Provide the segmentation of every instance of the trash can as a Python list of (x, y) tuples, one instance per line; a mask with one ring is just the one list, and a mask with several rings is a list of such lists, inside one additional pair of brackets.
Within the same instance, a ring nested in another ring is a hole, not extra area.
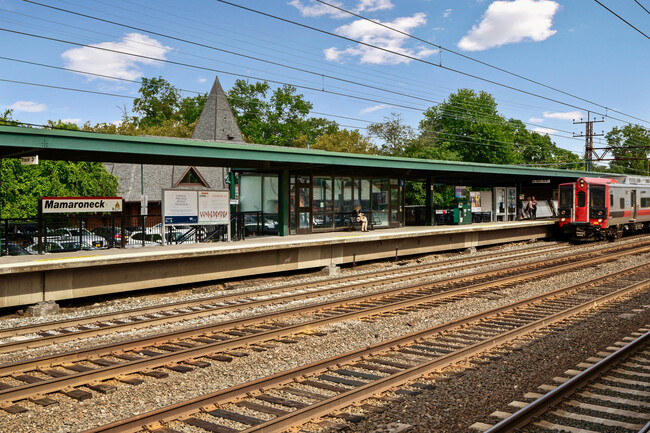
[(462, 199), (458, 199), (453, 201), (449, 210), (449, 224), (459, 225), (460, 224), (472, 224), (472, 219), (471, 205), (469, 200)]

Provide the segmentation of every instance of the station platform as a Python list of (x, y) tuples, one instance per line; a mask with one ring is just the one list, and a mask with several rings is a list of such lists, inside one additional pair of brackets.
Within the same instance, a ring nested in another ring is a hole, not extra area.
[(457, 226), (407, 227), (395, 229), (379, 229), (368, 232), (332, 232), (282, 237), (250, 237), (243, 241), (202, 244), (186, 244), (155, 247), (100, 250), (0, 258), (0, 308), (34, 304), (43, 301), (54, 301), (181, 284), (197, 283), (278, 272), (313, 269), (380, 259), (393, 258), (543, 238), (551, 236), (556, 224), (555, 220), (520, 221), (484, 223)]

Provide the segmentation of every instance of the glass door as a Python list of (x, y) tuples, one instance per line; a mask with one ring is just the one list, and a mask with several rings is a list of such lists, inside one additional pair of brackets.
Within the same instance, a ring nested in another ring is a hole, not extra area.
[(402, 203), (400, 191), (401, 191), (400, 186), (396, 184), (391, 184), (389, 188), (389, 227), (394, 228), (399, 227), (402, 220)]
[(296, 190), (297, 205), (296, 214), (296, 234), (310, 234), (312, 231), (312, 190), (311, 177), (297, 177), (295, 186)]

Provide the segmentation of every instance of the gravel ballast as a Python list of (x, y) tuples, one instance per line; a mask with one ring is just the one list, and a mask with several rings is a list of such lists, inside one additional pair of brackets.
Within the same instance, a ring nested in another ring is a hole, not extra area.
[[(15, 432), (77, 432), (239, 384), (295, 367), (439, 324), (602, 275), (617, 269), (647, 263), (650, 254), (627, 257), (615, 263), (596, 266), (509, 288), (498, 290), (500, 299), (474, 298), (431, 309), (369, 322), (354, 320), (329, 325), (323, 329), (328, 335), (320, 337), (298, 337), (295, 344), (273, 343), (274, 347), (264, 352), (247, 351), (249, 356), (234, 359), (231, 363), (212, 362), (208, 368), (198, 368), (186, 374), (169, 371), (169, 378), (161, 380), (144, 377), (144, 384), (134, 386), (108, 382), (116, 385), (116, 390), (108, 395), (93, 393), (93, 399), (77, 402), (57, 393), (52, 396), (59, 404), (43, 408), (32, 403), (20, 403), (31, 410), (27, 413), (15, 415), (0, 413), (0, 431)], [(540, 341), (550, 340), (526, 358), (524, 353), (537, 339), (511, 355), (515, 357), (504, 363), (484, 364), (475, 369), (449, 375), (444, 381), (436, 382), (436, 388), (402, 404), (393, 404), (383, 415), (373, 415), (365, 422), (351, 426), (356, 431), (371, 431), (379, 424), (394, 421), (414, 424), (413, 431), (460, 432), (476, 421), (486, 420), (492, 411), (523, 395), (522, 388), (533, 389), (545, 381), (541, 369), (554, 368), (555, 372), (546, 374), (551, 378), (617, 340), (619, 332), (642, 327), (637, 322), (650, 323), (649, 308), (629, 319), (621, 320), (616, 313), (599, 313), (604, 319), (592, 319), (596, 324), (584, 326), (579, 322), (572, 324), (562, 333), (543, 335)], [(8, 354), (0, 358), (0, 362), (95, 345), (132, 337), (126, 333), (54, 347), (35, 349), (28, 354)], [(140, 306), (136, 297), (123, 302), (113, 302), (110, 307), (115, 310)], [(386, 265), (376, 264), (345, 272), (368, 271), (371, 266), (377, 269), (400, 269), (395, 263)], [(32, 318), (13, 319), (1, 322), (1, 327), (29, 323)], [(179, 300), (178, 296), (166, 295), (162, 298), (147, 297), (147, 303), (163, 303), (167, 300)], [(636, 300), (626, 302), (636, 305), (650, 305), (650, 296), (646, 293)], [(583, 329), (577, 344), (571, 341), (571, 329)], [(249, 286), (237, 287), (242, 292), (260, 288), (261, 282), (255, 281)], [(182, 432), (199, 431), (184, 425), (173, 426)], [(438, 263), (441, 255), (418, 260)], [(463, 419), (456, 412), (472, 414), (472, 421)], [(189, 298), (211, 295), (214, 293), (189, 293)], [(107, 310), (99, 307), (87, 309), (93, 314)], [(309, 276), (300, 280), (309, 281), (318, 280), (321, 276)], [(155, 328), (145, 332), (158, 333), (162, 329)], [(527, 245), (518, 245), (512, 249), (525, 249)], [(298, 278), (292, 275), (290, 282), (297, 282)], [(633, 308), (622, 306), (626, 313)], [(475, 382), (468, 380), (476, 374)], [(80, 309), (73, 314), (84, 314)], [(187, 322), (178, 328), (190, 326)], [(294, 318), (299, 322), (306, 318)], [(142, 337), (144, 331), (136, 331)], [(441, 427), (447, 422), (447, 430)]]

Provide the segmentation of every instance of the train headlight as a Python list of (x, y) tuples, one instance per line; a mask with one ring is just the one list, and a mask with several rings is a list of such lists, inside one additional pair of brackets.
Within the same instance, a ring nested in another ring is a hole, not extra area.
[(602, 221), (602, 219), (598, 219), (598, 223), (601, 223)]
[(560, 221), (563, 222), (567, 219), (564, 218), (561, 218)]

